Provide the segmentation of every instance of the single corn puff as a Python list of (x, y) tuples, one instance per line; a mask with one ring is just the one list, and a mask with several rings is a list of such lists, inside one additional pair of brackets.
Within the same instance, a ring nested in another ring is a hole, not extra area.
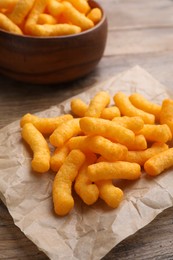
[(40, 36), (44, 37), (53, 36), (62, 36), (67, 35), (76, 34), (81, 32), (81, 28), (75, 25), (69, 24), (46, 24), (42, 25), (36, 24), (35, 26), (34, 24), (30, 30), (30, 34), (34, 36)]
[(72, 196), (71, 191), (72, 184), (74, 181), (77, 175), (80, 168), (84, 162), (85, 160), (85, 155), (79, 150), (74, 150), (69, 153), (63, 164), (56, 175), (53, 184), (53, 190), (52, 190), (54, 209), (56, 214), (62, 216), (63, 216), (69, 213), (72, 209), (74, 205), (74, 200)]
[(74, 98), (76, 99), (72, 99), (71, 102), (71, 106), (72, 114), (73, 112), (76, 116), (80, 117), (83, 117), (84, 116), (86, 111), (87, 111), (88, 107), (86, 103), (80, 99), (78, 98)]
[(92, 10), (88, 13), (87, 17), (91, 20), (92, 20), (94, 24), (96, 24), (101, 20), (102, 16), (102, 10), (101, 12), (100, 8), (95, 8), (91, 9)]
[(129, 144), (133, 144), (135, 139), (135, 134), (130, 130), (112, 121), (104, 119), (98, 118), (85, 117), (80, 119), (80, 125), (81, 129), (84, 133), (89, 134), (100, 135), (113, 141), (125, 145)]
[(154, 143), (151, 147), (145, 150), (141, 151), (128, 151), (126, 154), (124, 161), (133, 162), (140, 164), (142, 167), (146, 161), (150, 158), (159, 153), (168, 149), (168, 145), (164, 143)]
[(93, 164), (89, 166), (88, 165), (88, 169), (87, 173), (91, 181), (97, 182), (98, 181), (102, 180), (117, 179), (121, 179), (134, 180), (138, 179), (141, 175), (141, 168), (139, 164), (135, 163), (119, 161), (115, 162), (101, 162)]
[(138, 93), (134, 93), (130, 95), (129, 99), (133, 105), (139, 109), (140, 109), (148, 113), (152, 114), (156, 117), (157, 121), (159, 120), (160, 116), (161, 106), (152, 102), (148, 100), (140, 94)]
[(171, 132), (173, 136), (173, 100), (169, 99), (165, 99), (164, 101), (163, 99), (160, 115), (160, 123), (163, 124), (167, 124), (169, 127), (171, 131)]
[(110, 161), (115, 161), (120, 160), (124, 158), (127, 151), (127, 147), (123, 145), (116, 143), (114, 143), (107, 139), (101, 136), (79, 136), (77, 137), (71, 138), (68, 143), (70, 149), (79, 149), (84, 152), (94, 152), (94, 153), (102, 155), (104, 158)]
[(146, 173), (152, 176), (156, 176), (160, 174), (165, 170), (173, 166), (173, 148), (170, 148), (166, 150), (162, 152), (161, 152), (147, 160), (144, 165), (144, 170), (145, 168)]
[(57, 21), (52, 15), (44, 13), (41, 13), (38, 18), (37, 23), (37, 24), (42, 25), (46, 24), (53, 25), (57, 23)]
[(99, 194), (100, 198), (104, 200), (107, 204), (109, 206), (113, 208), (117, 208), (121, 202), (123, 198), (123, 191), (119, 188), (114, 186), (112, 182), (112, 180), (100, 180), (102, 181), (97, 181), (96, 184), (99, 190)]
[(31, 123), (43, 134), (52, 134), (55, 129), (61, 124), (69, 120), (73, 119), (73, 117), (69, 114), (64, 115), (55, 117), (53, 118), (41, 118), (35, 115), (28, 113), (21, 118), (20, 122), (20, 126), (22, 127), (27, 123)]
[(79, 119), (75, 118), (77, 119), (72, 119), (59, 125), (50, 136), (49, 139), (50, 143), (56, 147), (62, 147), (65, 143), (66, 142), (72, 137), (77, 135), (81, 133), (81, 131), (79, 123)]
[(120, 117), (120, 112), (118, 108), (119, 107), (113, 106), (109, 107), (104, 108), (102, 112), (100, 117), (104, 119), (111, 120), (114, 118), (119, 117)]
[[(71, 109), (74, 114), (79, 117), (84, 117), (86, 112), (88, 108), (87, 104), (85, 102), (78, 98), (71, 100)], [(113, 106), (109, 107), (105, 107), (101, 113), (100, 118), (111, 120), (116, 117), (120, 117), (120, 112), (118, 108), (119, 107)]]
[(121, 116), (123, 117), (116, 117), (112, 119), (112, 121), (120, 125), (133, 131), (134, 133), (138, 133), (143, 127), (144, 126), (144, 122), (142, 118), (138, 116), (131, 117), (125, 116)]
[(97, 93), (91, 100), (87, 110), (85, 113), (85, 116), (88, 117), (96, 117), (96, 118), (100, 117), (101, 114), (103, 110), (110, 102), (110, 96), (107, 92), (103, 91), (101, 91)]
[(17, 25), (21, 25), (32, 8), (33, 4), (34, 4), (35, 0), (21, 0), (17, 2), (13, 10), (8, 16), (8, 18), (12, 21)]
[(97, 184), (92, 183), (88, 177), (87, 173), (87, 169), (89, 165), (93, 164), (96, 160), (97, 158), (95, 154), (91, 153), (90, 153), (86, 155), (86, 160), (80, 169), (78, 174), (76, 178), (74, 187), (76, 192), (87, 205), (91, 205), (96, 202), (99, 196), (99, 191), (96, 185)]
[(118, 92), (114, 97), (114, 101), (117, 106), (120, 110), (121, 114), (125, 116), (130, 116), (130, 117), (134, 116), (138, 116), (142, 118), (144, 122), (144, 123), (149, 124), (154, 124), (155, 122), (155, 116), (152, 114), (146, 112), (142, 110), (137, 108), (133, 105), (129, 99), (124, 93), (120, 92)]
[(166, 142), (171, 140), (172, 138), (172, 134), (169, 127), (165, 124), (161, 125), (155, 125), (145, 124), (143, 128), (138, 132), (138, 134), (142, 134), (148, 141), (157, 142), (166, 143)]
[(66, 1), (64, 1), (62, 2), (65, 7), (63, 14), (64, 16), (65, 17), (75, 25), (80, 27), (82, 30), (82, 31), (90, 29), (93, 27), (94, 27), (94, 23), (83, 14), (81, 13), (76, 9), (68, 2)]
[(22, 35), (23, 33), (19, 27), (14, 23), (5, 15), (1, 13), (0, 14), (0, 29), (2, 29), (11, 33)]
[(65, 0), (68, 2), (72, 4), (74, 8), (78, 10), (80, 12), (84, 14), (88, 13), (90, 10), (91, 9), (88, 2), (85, 0)]
[(63, 4), (61, 2), (54, 0), (49, 0), (47, 5), (47, 9), (50, 14), (57, 19), (58, 19), (59, 16), (63, 13), (65, 8)]
[(38, 172), (43, 173), (48, 171), (50, 167), (50, 151), (47, 142), (43, 136), (32, 123), (28, 123), (23, 126), (21, 134), (22, 134), (22, 138), (28, 143), (30, 147), (33, 152), (33, 159), (31, 164), (34, 171)]

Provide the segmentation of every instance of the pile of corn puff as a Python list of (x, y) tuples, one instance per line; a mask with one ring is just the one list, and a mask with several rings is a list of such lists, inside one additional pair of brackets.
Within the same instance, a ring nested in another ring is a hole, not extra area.
[[(33, 153), (32, 167), (34, 171), (41, 173), (47, 172), (51, 169), (56, 174), (54, 179), (52, 191), (54, 208), (57, 215), (63, 216), (69, 213), (74, 207), (74, 199), (72, 195), (73, 185), (75, 191), (84, 202), (88, 205), (92, 205), (100, 198), (106, 202), (110, 207), (117, 208), (123, 199), (123, 190), (116, 186), (114, 182), (120, 179), (130, 180), (132, 181), (140, 178), (143, 170), (147, 174), (151, 176), (156, 176), (160, 174), (165, 170), (173, 166), (173, 149), (169, 144), (173, 136), (173, 100), (167, 98), (159, 105), (151, 102), (138, 93), (134, 93), (128, 96), (121, 92), (116, 93), (113, 98), (114, 105), (110, 105), (111, 97), (107, 91), (101, 91), (94, 95), (88, 105), (82, 99), (71, 99), (71, 113), (62, 115), (55, 118), (40, 118), (29, 113), (23, 116), (20, 121), (22, 138), (28, 143)], [(50, 143), (54, 148), (54, 152), (51, 154), (49, 147)]]
[(74, 34), (90, 29), (96, 25), (100, 21), (102, 17), (102, 11), (98, 8), (91, 8), (87, 0), (22, 0), (0, 0), (0, 29), (17, 34), (21, 35), (42, 36), (58, 36)]

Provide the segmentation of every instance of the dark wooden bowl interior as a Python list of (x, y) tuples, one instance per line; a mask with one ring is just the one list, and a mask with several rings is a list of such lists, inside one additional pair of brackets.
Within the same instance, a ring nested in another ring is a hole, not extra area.
[(99, 4), (94, 1), (90, 0), (89, 3), (91, 7), (97, 7), (101, 8), (103, 15), (102, 20), (93, 28), (79, 34), (59, 37), (41, 37), (21, 36), (13, 34), (0, 30), (0, 73), (16, 80), (24, 82), (42, 84), (68, 82), (77, 79), (86, 75), (94, 69), (102, 57), (105, 47), (107, 35), (107, 20), (104, 11)]

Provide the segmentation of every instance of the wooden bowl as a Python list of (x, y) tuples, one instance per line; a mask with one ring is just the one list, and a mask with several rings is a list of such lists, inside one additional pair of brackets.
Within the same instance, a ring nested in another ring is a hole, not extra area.
[(52, 37), (42, 37), (22, 36), (10, 33), (0, 30), (0, 73), (16, 80), (19, 81), (31, 83), (44, 84), (68, 82), (82, 77), (91, 72), (96, 66), (102, 57), (105, 47), (107, 35), (107, 20), (104, 11), (99, 4), (94, 1), (89, 0), (90, 7), (98, 7), (102, 10), (103, 16), (101, 21), (93, 28), (75, 35)]

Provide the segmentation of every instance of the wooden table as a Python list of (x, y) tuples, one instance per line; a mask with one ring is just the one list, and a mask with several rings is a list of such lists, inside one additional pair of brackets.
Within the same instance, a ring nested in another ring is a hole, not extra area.
[[(43, 110), (87, 89), (94, 83), (104, 80), (136, 65), (140, 65), (171, 90), (173, 89), (173, 1), (169, 0), (147, 0), (143, 1), (137, 0), (101, 0), (99, 1), (105, 9), (107, 14), (109, 25), (109, 29), (107, 45), (104, 56), (94, 72), (85, 78), (70, 84), (59, 85), (41, 86), (19, 83), (7, 78), (0, 76), (0, 128), (18, 119), (24, 114), (28, 112), (32, 113)], [(166, 210), (147, 226), (122, 242), (103, 258), (104, 260), (115, 259), (126, 260), (159, 259), (164, 260), (173, 259), (173, 222), (172, 218), (173, 214), (173, 208)], [(0, 202), (0, 259), (14, 259), (31, 260), (48, 259), (45, 255), (36, 248), (13, 223), (13, 221), (6, 207)]]

